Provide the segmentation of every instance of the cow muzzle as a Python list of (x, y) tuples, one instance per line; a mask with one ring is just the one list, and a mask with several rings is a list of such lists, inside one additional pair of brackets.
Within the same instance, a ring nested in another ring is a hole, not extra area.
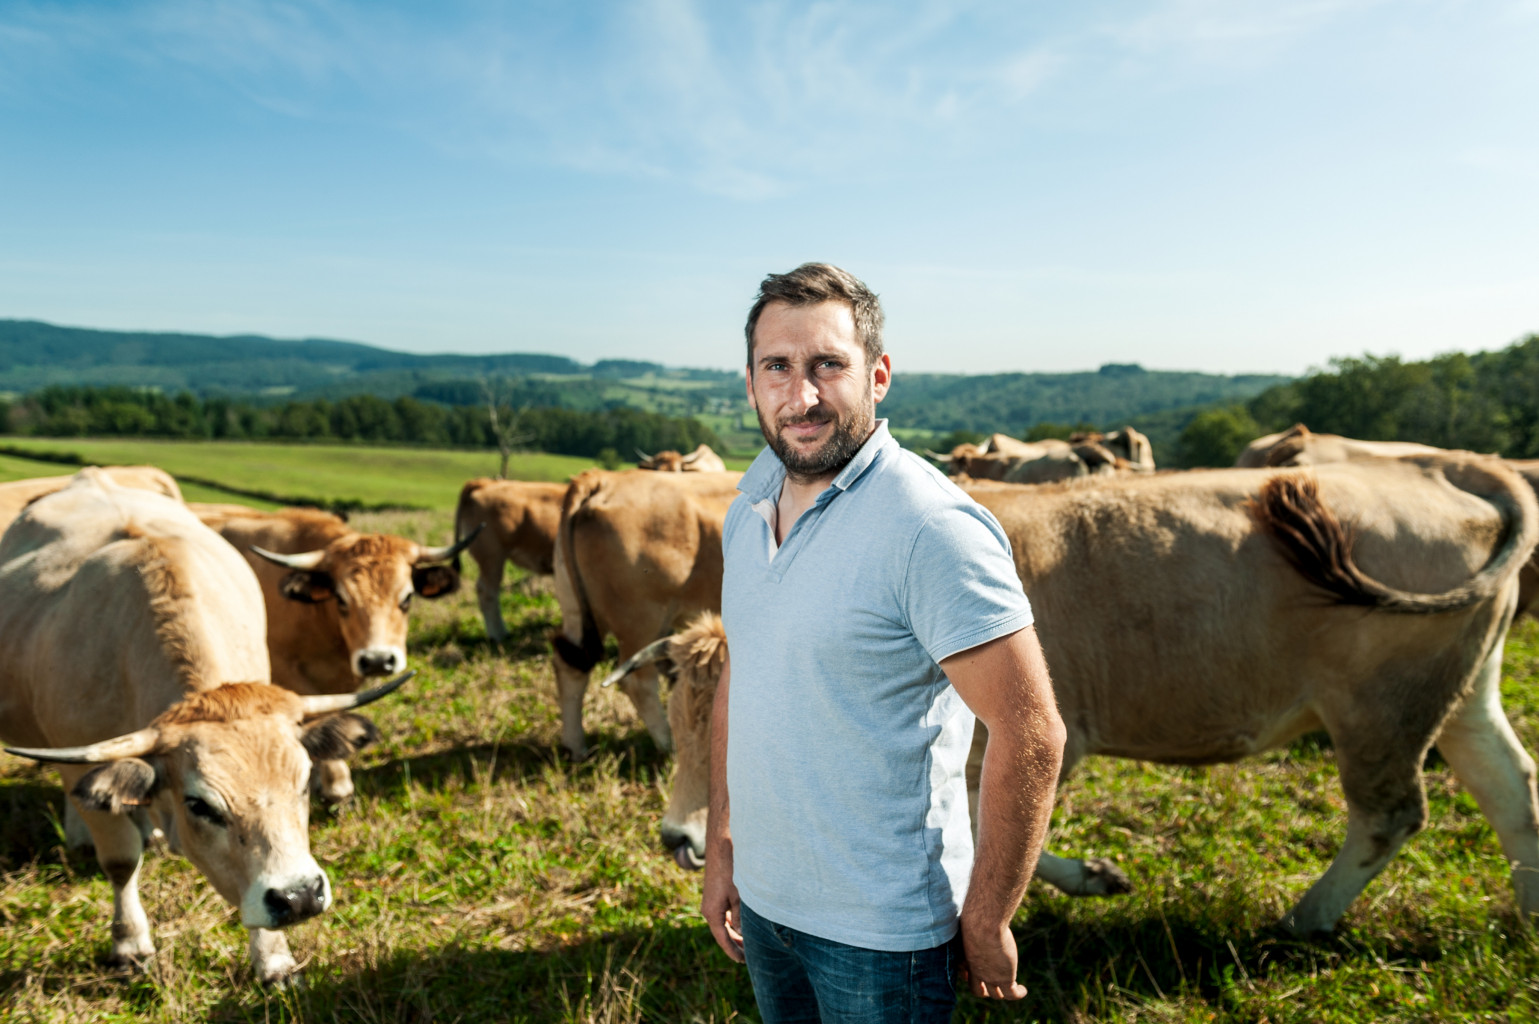
[[(692, 871), (702, 869), (705, 864), (704, 852), (697, 852), (696, 839), (684, 829), (664, 823), (661, 829), (661, 840), (665, 849), (669, 851), (673, 860), (683, 869)], [(703, 849), (703, 841), (699, 844)]]
[(262, 906), (269, 916), (270, 922), (267, 927), (284, 927), (314, 917), (325, 911), (330, 903), (329, 887), (324, 873), (281, 887), (269, 887), (262, 896)]
[(353, 656), (353, 668), (356, 676), (370, 678), (389, 675), (404, 669), (406, 662), (405, 652), (397, 647), (372, 647), (359, 650)]

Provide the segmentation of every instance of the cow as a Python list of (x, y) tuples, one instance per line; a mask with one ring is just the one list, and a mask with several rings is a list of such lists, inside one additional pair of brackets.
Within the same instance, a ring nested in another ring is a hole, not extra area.
[(1236, 459), (1235, 467), (1247, 468), (1318, 465), (1322, 463), (1352, 461), (1363, 458), (1436, 455), (1445, 449), (1412, 442), (1384, 441), (1364, 441), (1333, 434), (1315, 433), (1301, 422), (1285, 431), (1267, 435), (1251, 441)]
[(1082, 432), (1071, 435), (1070, 442), (1078, 452), (1081, 446), (1095, 445), (1110, 453), (1114, 458), (1116, 468), (1121, 471), (1138, 472), (1153, 472), (1156, 468), (1151, 444), (1146, 436), (1130, 426), (1125, 426), (1119, 430), (1108, 432)]
[[(1307, 466), (1335, 462), (1350, 462), (1379, 458), (1437, 454), (1446, 450), (1414, 442), (1382, 441), (1367, 441), (1337, 435), (1312, 432), (1301, 422), (1286, 431), (1268, 435), (1251, 442), (1237, 459), (1236, 466)], [(1539, 554), (1523, 568), (1520, 577), (1518, 615), (1539, 616)], [(1539, 493), (1539, 460), (1505, 460), (1506, 464), (1526, 480)]]
[(638, 459), (637, 469), (671, 472), (725, 472), (726, 466), (722, 459), (706, 444), (702, 442), (690, 455), (683, 455), (675, 450), (667, 450), (650, 455), (638, 448), (636, 452)]
[(89, 830), (100, 863), (114, 890), (111, 961), (141, 965), (155, 950), (137, 888), (144, 841), (135, 813), (147, 814), (173, 849), (191, 860), (249, 928), (252, 968), (261, 982), (283, 982), (297, 970), (281, 928), (328, 910), (334, 899), (329, 881), (309, 851), (307, 778), (312, 756), (346, 757), (378, 735), (368, 720), (350, 712), (404, 682), (359, 695), (303, 697), (270, 684), (262, 595), (250, 567), (181, 504), (158, 494), (120, 487), (101, 471), (86, 469), (70, 486), (32, 503), (0, 540), (0, 733), (10, 754), (58, 765), (69, 799)]
[[(1029, 483), (1052, 482), (1087, 475), (1090, 469), (1084, 460), (1067, 441), (1052, 438), (1030, 443), (1010, 440), (1009, 451), (991, 449), (979, 451), (980, 446), (962, 444), (947, 455), (926, 451), (927, 456), (945, 465), (948, 473), (973, 479)], [(996, 444), (993, 437), (988, 444)]]
[(460, 540), (481, 529), (466, 550), (480, 568), (475, 591), (488, 638), (497, 644), (505, 641), (508, 635), (501, 611), (499, 599), (505, 564), (509, 561), (530, 573), (549, 575), (554, 571), (554, 546), (567, 484), (475, 478), (464, 484), (455, 513), (455, 537)]
[[(266, 608), (268, 645), (274, 683), (302, 695), (352, 693), (366, 680), (394, 674), (406, 666), (407, 613), (414, 596), (436, 599), (456, 592), (461, 578), (450, 562), (474, 540), (474, 534), (446, 547), (427, 547), (397, 535), (354, 532), (341, 517), (317, 509), (288, 508), (268, 513), (235, 505), (192, 505), (192, 511), (239, 551), (258, 577)], [(341, 804), (354, 791), (346, 763), (337, 759), (320, 761), (312, 778), (316, 793), (328, 804)]]
[[(1185, 764), (1228, 762), (1284, 744), (1322, 727), (1332, 739), (1348, 809), (1347, 838), (1328, 870), (1285, 916), (1283, 925), (1300, 936), (1329, 931), (1365, 886), (1427, 819), (1421, 765), (1434, 742), (1498, 833), (1522, 912), (1539, 914), (1539, 818), (1534, 763), (1514, 735), (1498, 701), (1502, 645), (1516, 602), (1516, 576), (1539, 538), (1539, 510), (1532, 491), (1498, 460), (1460, 452), (1288, 470), (1222, 470), (1173, 475), (1128, 475), (1090, 487), (1078, 482), (1030, 489), (987, 485), (972, 492), (1004, 526), (1036, 619), (1068, 737), (1063, 772), (1090, 753)], [(661, 834), (679, 863), (694, 866), (704, 857), (704, 769), (710, 717), (697, 706), (720, 672), (707, 660), (684, 658), (671, 702), (679, 769)], [(1042, 854), (1037, 876), (1074, 896), (1128, 892), (1128, 878), (1107, 861), (1083, 861)], [(649, 652), (707, 650), (708, 622)], [(969, 773), (975, 791), (984, 737), (977, 735)], [(1107, 615), (1125, 628), (1104, 630)]]
[[(604, 636), (615, 635), (622, 659), (671, 631), (685, 617), (703, 610), (719, 610), (722, 568), (721, 534), (727, 508), (735, 496), (740, 473), (669, 474), (588, 470), (575, 477), (565, 497), (555, 559), (555, 592), (562, 616), (562, 627), (552, 636), (553, 662), (561, 711), (563, 748), (576, 761), (587, 754), (581, 708), (592, 668), (602, 658)], [(646, 669), (622, 686), (657, 745), (666, 750), (672, 747), (671, 733), (659, 696), (656, 674)]]
[[(28, 504), (45, 495), (53, 493), (69, 485), (76, 478), (71, 475), (24, 479), (0, 483), (0, 531), (10, 524)], [(156, 466), (107, 466), (101, 470), (120, 486), (135, 488), (162, 494), (178, 502), (184, 500), (180, 489), (173, 477)]]

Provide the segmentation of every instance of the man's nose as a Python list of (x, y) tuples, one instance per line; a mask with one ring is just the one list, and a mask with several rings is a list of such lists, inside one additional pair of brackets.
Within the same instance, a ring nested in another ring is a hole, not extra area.
[(810, 377), (800, 377), (792, 389), (791, 403), (792, 409), (798, 414), (802, 414), (818, 405), (820, 401), (820, 394), (817, 383), (814, 379)]

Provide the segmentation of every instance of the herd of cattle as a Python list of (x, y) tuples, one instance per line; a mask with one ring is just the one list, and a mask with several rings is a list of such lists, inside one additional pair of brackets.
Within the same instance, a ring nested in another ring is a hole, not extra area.
[[(640, 454), (649, 472), (588, 470), (564, 484), (473, 479), (461, 490), (450, 546), (354, 531), (341, 518), (316, 510), (185, 504), (174, 479), (154, 467), (120, 467), (0, 486), (0, 734), (11, 753), (60, 766), (71, 845), (93, 846), (114, 891), (112, 957), (138, 963), (154, 951), (136, 883), (146, 839), (158, 832), (240, 910), (258, 979), (282, 982), (296, 967), (280, 928), (328, 909), (332, 889), (307, 844), (310, 794), (335, 804), (353, 793), (345, 759), (377, 736), (358, 709), (404, 683), (409, 603), (455, 592), (462, 552), (478, 563), (477, 600), (491, 640), (507, 638), (498, 598), (506, 562), (552, 577), (562, 623), (551, 639), (565, 751), (585, 757), (582, 702), (607, 636), (616, 638), (623, 663), (612, 674), (676, 769), (661, 839), (683, 867), (703, 865), (710, 707), (727, 649), (719, 621), (722, 523), (739, 479), (705, 446), (693, 453)], [(1539, 463), (1314, 434), (1301, 427), (1254, 442), (1231, 470), (1156, 471), (1148, 440), (1132, 428), (1031, 445), (1000, 435), (935, 458), (1004, 525), (1033, 608), (1069, 737), (1064, 772), (1089, 753), (1185, 764), (1236, 760), (1323, 727), (1332, 738), (1348, 809), (1348, 832), (1335, 860), (1284, 919), (1296, 933), (1327, 931), (1427, 816), (1420, 766), (1434, 743), (1497, 831), (1523, 912), (1539, 914), (1539, 817), (1534, 768), (1498, 703), (1502, 645), (1511, 619), (1536, 603)], [(1042, 854), (1038, 877), (1074, 895), (1127, 892), (1129, 880), (1109, 861)], [(979, 728), (970, 774), (973, 791), (985, 736)], [(665, 707), (661, 675), (673, 679)]]

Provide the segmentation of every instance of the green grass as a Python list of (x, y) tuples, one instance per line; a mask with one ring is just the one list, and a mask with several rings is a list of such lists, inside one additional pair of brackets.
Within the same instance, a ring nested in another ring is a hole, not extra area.
[[(596, 756), (576, 767), (563, 762), (545, 638), (558, 615), (547, 584), (519, 578), (503, 594), (512, 639), (504, 652), (488, 648), (469, 588), (441, 602), (417, 602), (410, 656), (421, 673), (404, 693), (369, 709), (385, 738), (356, 761), (357, 801), (339, 818), (317, 813), (311, 842), (339, 894), (335, 911), (292, 931), (295, 953), (310, 960), (302, 990), (270, 993), (250, 984), (243, 929), (188, 863), (164, 853), (147, 857), (143, 893), (160, 952), (145, 975), (122, 976), (95, 964), (107, 944), (111, 889), (94, 862), (66, 857), (56, 828), (63, 800), (51, 771), (14, 758), (0, 764), (0, 1021), (525, 1021), (530, 1022), (757, 1021), (745, 973), (717, 951), (697, 913), (700, 880), (663, 857), (655, 839), (671, 768), (613, 691), (589, 693), (588, 721)], [(1436, 758), (1427, 770), (1432, 822), (1368, 888), (1328, 942), (1296, 942), (1272, 925), (1323, 869), (1344, 835), (1345, 816), (1330, 745), (1312, 738), (1239, 765), (1189, 769), (1092, 758), (1060, 792), (1052, 847), (1060, 853), (1114, 856), (1138, 886), (1129, 897), (1075, 900), (1034, 882), (1014, 923), (1029, 999), (1009, 1008), (963, 999), (957, 1021), (1304, 1022), (1532, 1020), (1539, 1012), (1539, 944), (1515, 913), (1508, 875), (1493, 835), (1468, 795)], [(1504, 696), (1516, 729), (1531, 751), (1539, 737), (1539, 623), (1525, 621), (1509, 639)], [(425, 512), (359, 514), (359, 525), (442, 541), (441, 517)]]
[[(191, 442), (144, 439), (54, 439), (4, 438), (4, 446), (13, 451), (74, 455), (94, 464), (146, 463), (160, 466), (181, 480), (187, 478), (240, 492), (255, 491), (284, 503), (332, 504), (341, 501), (367, 506), (451, 510), (466, 479), (496, 474), (499, 460), (495, 452), (338, 445), (293, 445), (247, 442)], [(594, 465), (591, 460), (538, 453), (516, 454), (509, 465), (509, 476), (517, 479), (559, 481)], [(66, 467), (55, 467), (54, 472), (28, 475), (51, 475), (71, 471)], [(226, 496), (210, 500), (238, 500)]]

